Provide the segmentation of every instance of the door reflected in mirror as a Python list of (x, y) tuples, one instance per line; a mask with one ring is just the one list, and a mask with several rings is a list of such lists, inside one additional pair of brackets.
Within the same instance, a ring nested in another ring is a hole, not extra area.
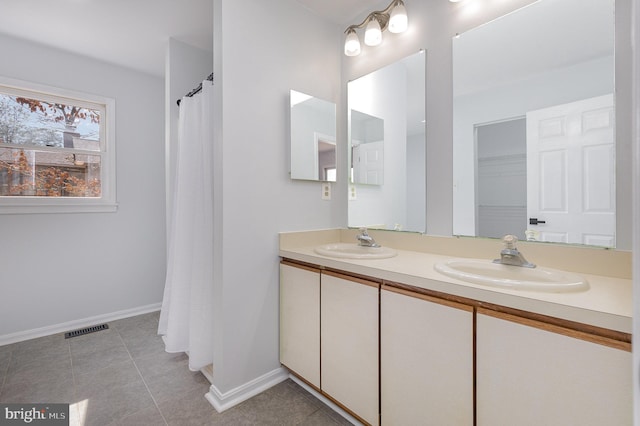
[(495, 237), (511, 234), (527, 240), (615, 247), (616, 211), (615, 185), (614, 24), (614, 0), (542, 0), (453, 38), (453, 167), (454, 189), (453, 230), (455, 235)]
[(349, 191), (348, 214), (348, 226), (361, 227), (419, 232), (426, 232), (426, 144), (425, 121), (425, 52), (421, 51), (348, 83), (348, 119), (349, 163), (351, 167), (351, 187)]
[(290, 96), (291, 150), (291, 179), (336, 182), (336, 104), (291, 89)]
[(381, 185), (384, 183), (384, 120), (356, 110), (351, 110), (351, 182), (360, 184)]

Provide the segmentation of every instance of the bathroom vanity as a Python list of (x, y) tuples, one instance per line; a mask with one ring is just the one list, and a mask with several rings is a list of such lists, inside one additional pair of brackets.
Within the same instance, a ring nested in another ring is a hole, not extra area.
[[(330, 243), (353, 242), (353, 232), (348, 229), (280, 234), (281, 276), (281, 362), (292, 374), (366, 424), (398, 425), (417, 424), (480, 425), (513, 424), (524, 425), (609, 424), (624, 425), (632, 423), (631, 320), (631, 279), (572, 270), (589, 281), (588, 291), (548, 292), (492, 287), (451, 278), (434, 270), (434, 264), (453, 258), (448, 251), (461, 253), (458, 257), (472, 257), (486, 248), (468, 248), (476, 244), (494, 244), (498, 251), (477, 258), (490, 258), (499, 251), (500, 242), (447, 241), (425, 236), (381, 232), (384, 247), (392, 244), (398, 255), (381, 259), (352, 259), (319, 255), (313, 248)], [(566, 258), (594, 255), (579, 248), (566, 248)]]

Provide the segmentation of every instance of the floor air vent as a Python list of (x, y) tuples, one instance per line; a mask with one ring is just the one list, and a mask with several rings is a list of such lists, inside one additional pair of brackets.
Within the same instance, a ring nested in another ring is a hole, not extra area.
[(98, 325), (85, 328), (72, 331), (65, 333), (65, 339), (66, 339), (83, 335), (99, 331), (108, 329), (109, 328), (108, 324), (100, 324), (102, 325)]

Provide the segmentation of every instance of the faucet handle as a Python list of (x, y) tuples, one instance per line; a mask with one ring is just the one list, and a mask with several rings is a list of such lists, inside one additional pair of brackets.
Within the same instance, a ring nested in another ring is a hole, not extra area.
[(514, 235), (512, 235), (508, 234), (503, 237), (503, 241), (507, 249), (515, 249), (518, 238)]

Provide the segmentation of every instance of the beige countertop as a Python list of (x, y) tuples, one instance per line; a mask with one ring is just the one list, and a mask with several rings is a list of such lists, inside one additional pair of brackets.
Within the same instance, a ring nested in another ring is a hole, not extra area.
[(445, 276), (434, 270), (435, 263), (451, 259), (456, 256), (397, 249), (398, 255), (388, 259), (342, 259), (318, 255), (314, 250), (318, 243), (327, 243), (327, 239), (311, 241), (312, 245), (304, 245), (301, 239), (283, 244), (281, 237), (280, 253), (281, 257), (347, 272), (395, 282), (420, 288), (530, 312), (554, 317), (626, 333), (632, 333), (632, 280), (584, 273), (580, 273), (589, 283), (590, 288), (585, 291), (559, 293), (517, 290), (470, 283)]

